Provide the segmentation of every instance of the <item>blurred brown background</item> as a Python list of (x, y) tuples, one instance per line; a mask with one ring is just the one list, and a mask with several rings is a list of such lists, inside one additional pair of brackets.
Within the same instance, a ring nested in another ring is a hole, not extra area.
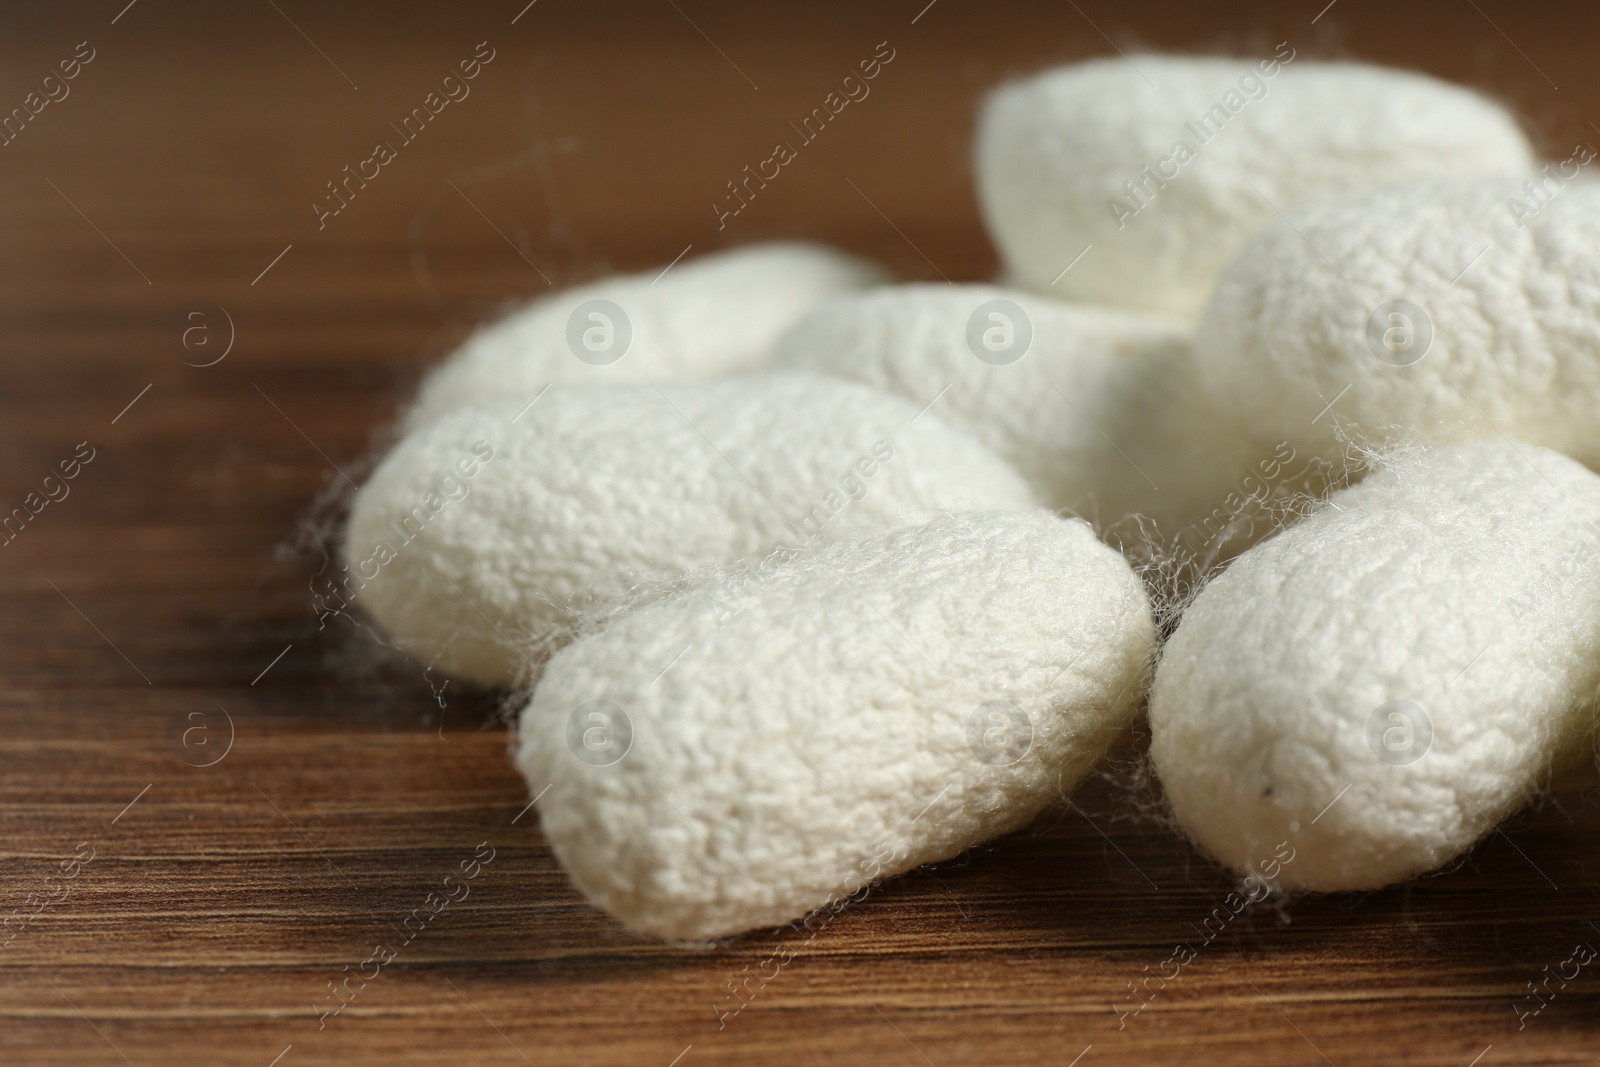
[[(707, 952), (641, 942), (582, 904), (553, 862), (508, 759), (495, 701), (382, 656), (347, 621), (318, 631), (307, 586), (332, 500), (368, 468), (395, 407), (424, 367), (505, 303), (558, 285), (762, 238), (809, 236), (878, 258), (910, 278), (983, 279), (996, 268), (973, 202), (968, 162), (973, 118), (986, 88), (1056, 61), (1145, 48), (1264, 54), (1285, 39), (1304, 57), (1352, 57), (1423, 69), (1505, 98), (1552, 158), (1600, 138), (1594, 5), (1575, 3), (1042, 3), (733, 4), (706, 0), (581, 4), (571, 0), (340, 5), (100, 1), (7, 7), (0, 44), (0, 114), (18, 106), (85, 41), (95, 58), (0, 151), (0, 512), (21, 504), (84, 441), (95, 458), (0, 554), (0, 1062), (23, 1064), (696, 1064), (725, 1062), (978, 1063), (1579, 1063), (1596, 1059), (1600, 975), (1551, 980), (1581, 941), (1599, 944), (1595, 808), (1578, 792), (1517, 819), (1451, 872), (1385, 893), (1293, 903), (1240, 915), (1138, 1015), (1118, 1018), (1133, 982), (1161, 966), (1223, 900), (1230, 882), (1105, 781), (1022, 835), (889, 884), (814, 937), (755, 935)], [(882, 41), (896, 57), (817, 142), (721, 231), (710, 203)], [(482, 41), (495, 52), (472, 86), (320, 231), (311, 204)], [(328, 983), (345, 979), (480, 841), (495, 854), (467, 899), (444, 910), (333, 1017)], [(211, 349), (179, 345), (173, 317), (205, 302)]]

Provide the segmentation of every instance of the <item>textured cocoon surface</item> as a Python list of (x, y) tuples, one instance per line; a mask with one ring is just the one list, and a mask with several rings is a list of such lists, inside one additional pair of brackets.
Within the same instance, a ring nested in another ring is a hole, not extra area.
[[(1196, 597), (1164, 650), (1150, 701), (1153, 763), (1180, 822), (1210, 853), (1235, 870), (1271, 877), (1283, 888), (1364, 891), (1410, 878), (1454, 859), (1532, 796), (1552, 762), (1582, 745), (1600, 678), (1600, 478), (1572, 460), (1541, 448), (1496, 442), (1459, 445), (1399, 461), (1332, 497), (1332, 506), (1241, 555)], [(1273, 868), (1289, 849), (1294, 860)]]
[[(547, 295), (505, 318), (481, 328), (424, 382), (404, 424), (411, 429), (445, 412), (478, 401), (509, 396), (531, 397), (551, 381), (629, 382), (701, 379), (755, 369), (779, 334), (816, 303), (834, 294), (886, 281), (881, 269), (863, 260), (816, 244), (774, 241), (684, 260), (663, 274), (660, 270), (617, 276)], [(608, 301), (622, 312), (590, 305), (597, 300)]]
[[(493, 685), (525, 679), (538, 657), (590, 612), (608, 610), (639, 589), (648, 591), (692, 568), (764, 554), (782, 544), (798, 547), (854, 526), (926, 521), (939, 509), (1032, 507), (1037, 502), (1015, 472), (986, 449), (900, 398), (830, 378), (792, 373), (666, 387), (557, 384), (522, 414), (523, 401), (465, 409), (416, 429), (384, 460), (354, 500), (345, 549), (349, 570), (367, 580), (356, 600), (402, 647), (446, 672)], [(487, 448), (493, 455), (469, 477), (456, 477), (458, 464)]]
[[(1306, 198), (1427, 177), (1521, 174), (1532, 167), (1532, 154), (1520, 130), (1504, 110), (1473, 92), (1417, 74), (1351, 63), (1321, 63), (1295, 58), (1290, 47), (1255, 58), (1187, 58), (1145, 55), (1094, 60), (1055, 69), (996, 91), (983, 113), (977, 143), (977, 180), (982, 210), (1012, 282), (1076, 299), (1192, 315), (1200, 308), (1218, 270), (1250, 236), (1282, 210)], [(1090, 244), (1081, 262), (1062, 272)]]
[(1225, 271), (1197, 332), (1196, 353), (1213, 400), (1259, 434), (1284, 436), (1313, 449), (1332, 444), (1335, 420), (1365, 438), (1394, 437), (1432, 443), (1505, 436), (1557, 449), (1593, 464), (1600, 459), (1600, 188), (1590, 181), (1571, 182), (1531, 216), (1518, 211), (1540, 202), (1514, 181), (1408, 185), (1306, 205), (1253, 239)]
[[(775, 363), (853, 379), (921, 402), (939, 396), (930, 411), (984, 443), (1013, 464), (1050, 507), (1067, 508), (1105, 528), (1132, 514), (1147, 516), (1170, 536), (1218, 504), (1239, 483), (1258, 449), (1240, 429), (1220, 417), (1199, 390), (1185, 324), (1153, 315), (1050, 300), (1020, 291), (980, 285), (902, 285), (834, 298), (813, 311), (777, 342)], [(981, 331), (1010, 327), (1012, 344), (1025, 347), (1020, 356), (984, 350)], [(1012, 304), (996, 312), (1015, 322), (989, 318), (997, 300)]]
[(620, 619), (555, 655), (521, 720), (517, 763), (539, 801), (543, 830), (573, 882), (595, 903), (637, 930), (672, 939), (704, 939), (784, 923), (864, 889), (871, 881), (935, 861), (1021, 826), (1079, 781), (1135, 712), (1147, 673), (1154, 628), (1142, 585), (1121, 557), (1096, 541), (1085, 523), (1030, 512), (943, 515), (924, 525), (862, 535), (780, 563), (721, 576)]

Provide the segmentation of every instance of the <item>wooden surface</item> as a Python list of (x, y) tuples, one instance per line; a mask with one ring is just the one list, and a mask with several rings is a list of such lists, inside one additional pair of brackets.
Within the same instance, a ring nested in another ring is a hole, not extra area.
[[(20, 506), (82, 441), (95, 456), (0, 554), (0, 918), (0, 1064), (710, 1064), (715, 1063), (1152, 1064), (1588, 1063), (1600, 1056), (1600, 976), (1585, 968), (1518, 1029), (1530, 984), (1600, 938), (1595, 808), (1581, 792), (1516, 820), (1451, 872), (1390, 892), (1261, 907), (1234, 920), (1139, 1014), (1118, 1019), (1132, 983), (1162, 966), (1224, 900), (1230, 881), (1139, 809), (1126, 781), (1102, 781), (1031, 829), (964, 858), (889, 883), (809, 938), (760, 934), (703, 952), (639, 941), (581, 902), (553, 861), (507, 757), (494, 694), (465, 692), (380, 651), (348, 620), (318, 631), (307, 585), (337, 496), (370, 467), (395, 407), (425, 366), (506, 301), (568, 282), (763, 237), (813, 236), (877, 257), (910, 277), (981, 279), (995, 266), (974, 212), (966, 163), (975, 103), (988, 85), (1052, 61), (1144, 46), (1262, 51), (1287, 38), (1305, 55), (1350, 55), (1422, 67), (1512, 100), (1553, 158), (1600, 134), (1593, 16), (1574, 4), (1337, 2), (1241, 5), (984, 3), (580, 5), (570, 0), (369, 6), (100, 0), (8, 8), (0, 44), (0, 107), (14, 107), (84, 40), (95, 59), (0, 152), (0, 508)], [(897, 51), (871, 92), (720, 233), (710, 200), (883, 40)], [(471, 88), (321, 231), (310, 203), (483, 40), (496, 51)], [(466, 899), (445, 908), (332, 1018), (327, 984), (356, 972), (461, 861), (493, 850)], [(225, 307), (236, 338), (225, 359), (174, 344), (173, 317), (197, 301)]]

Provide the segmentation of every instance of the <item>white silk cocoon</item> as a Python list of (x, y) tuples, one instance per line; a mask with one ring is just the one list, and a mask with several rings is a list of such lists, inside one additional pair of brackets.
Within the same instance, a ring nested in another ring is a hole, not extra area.
[[(556, 654), (520, 720), (517, 762), (538, 802), (544, 832), (570, 877), (590, 900), (634, 929), (666, 938), (701, 940), (784, 923), (848, 897), (878, 879), (951, 856), (1022, 825), (1077, 784), (1139, 706), (1153, 646), (1153, 622), (1144, 589), (1125, 561), (1081, 522), (1032, 512), (942, 515), (922, 526), (862, 533), (771, 566), (712, 573), (688, 591), (623, 617)], [(575, 734), (574, 720), (598, 734)]]
[(888, 280), (878, 266), (823, 246), (802, 242), (768, 242), (687, 259), (664, 269), (611, 277), (543, 296), (524, 308), (479, 329), (425, 380), (403, 423), (408, 430), (464, 405), (505, 397), (531, 398), (548, 383), (559, 381), (614, 383), (703, 379), (757, 369), (775, 338), (815, 304), (833, 295)]
[(1221, 266), (1261, 227), (1302, 200), (1422, 178), (1521, 175), (1534, 165), (1526, 139), (1505, 109), (1468, 89), (1414, 73), (1352, 63), (1296, 59), (1293, 47), (1284, 45), (1255, 59), (1140, 55), (1099, 59), (1056, 68), (995, 91), (983, 112), (975, 151), (978, 189), (982, 211), (1012, 283), (1064, 297), (1186, 315), (1198, 312)]
[[(1531, 798), (1554, 761), (1578, 750), (1590, 725), (1600, 677), (1600, 478), (1566, 456), (1495, 440), (1402, 458), (1332, 498), (1325, 510), (1244, 553), (1198, 595), (1164, 649), (1150, 700), (1153, 763), (1179, 822), (1210, 853), (1234, 870), (1273, 878), (1283, 888), (1363, 891), (1402, 881), (1450, 862)], [(1272, 863), (1284, 843), (1292, 863)]]
[[(353, 500), (345, 548), (347, 569), (362, 580), (356, 600), (400, 647), (447, 673), (495, 686), (529, 680), (542, 656), (588, 618), (673, 581), (688, 570), (824, 541), (849, 528), (925, 521), (944, 509), (1009, 509), (1035, 506), (1034, 495), (1007, 464), (908, 401), (855, 384), (814, 375), (786, 374), (677, 385), (556, 385), (529, 408), (517, 401), (464, 409), (416, 429), (387, 456)], [(461, 463), (478, 457), (470, 478)]]
[(1196, 354), (1213, 401), (1263, 439), (1282, 437), (1309, 451), (1332, 447), (1335, 424), (1381, 448), (1393, 440), (1436, 443), (1507, 437), (1560, 450), (1594, 465), (1600, 462), (1600, 198), (1600, 184), (1579, 179), (1540, 200), (1515, 181), (1406, 185), (1307, 205), (1257, 235), (1225, 270), (1196, 334)]
[[(991, 286), (918, 284), (883, 287), (835, 298), (816, 308), (777, 341), (775, 364), (836, 375), (923, 402), (937, 397), (929, 411), (988, 446), (1017, 469), (1046, 503), (1086, 518), (1103, 531), (1136, 514), (1152, 521), (1163, 540), (1200, 524), (1247, 478), (1260, 450), (1243, 430), (1215, 410), (1200, 390), (1186, 323), (1165, 317), (1053, 300), (1025, 292)], [(1025, 352), (980, 355), (982, 331), (998, 323)]]

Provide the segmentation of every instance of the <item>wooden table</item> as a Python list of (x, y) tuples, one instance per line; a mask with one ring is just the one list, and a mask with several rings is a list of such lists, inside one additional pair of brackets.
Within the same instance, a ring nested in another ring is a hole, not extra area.
[[(1166, 3), (732, 4), (702, 0), (596, 6), (566, 0), (364, 5), (98, 0), (6, 12), (0, 109), (63, 90), (0, 147), (1, 509), (40, 506), (0, 549), (0, 916), (13, 916), (0, 957), (0, 1062), (7, 1064), (393, 1064), (1030, 1063), (1496, 1064), (1595, 1062), (1599, 976), (1586, 969), (1518, 1028), (1530, 984), (1599, 937), (1595, 811), (1581, 790), (1493, 835), (1454, 871), (1393, 891), (1264, 907), (1233, 920), (1137, 1015), (1128, 990), (1198, 933), (1231, 884), (1140, 805), (1149, 793), (1130, 760), (1027, 832), (890, 883), (809, 938), (760, 934), (706, 952), (648, 943), (583, 904), (555, 865), (508, 758), (498, 699), (426, 676), (345, 620), (319, 630), (308, 593), (343, 493), (369, 469), (419, 372), (500, 306), (557, 285), (765, 237), (808, 236), (872, 255), (912, 278), (982, 279), (995, 268), (973, 205), (968, 163), (973, 114), (986, 87), (1052, 61), (1144, 46), (1262, 52), (1287, 39), (1305, 56), (1356, 56), (1423, 68), (1506, 96), (1554, 159), (1600, 132), (1592, 11), (1577, 3), (1335, 3)], [(721, 231), (710, 202), (882, 40), (896, 51), (871, 91)], [(483, 41), (493, 54), (471, 85), (321, 228), (313, 203)], [(466, 899), (445, 909), (385, 966), (362, 965), (463, 858), (492, 854)], [(341, 1013), (327, 1017), (330, 983), (361, 973)], [(78, 53), (74, 79), (43, 82)], [(44, 481), (77, 454), (75, 479)]]

